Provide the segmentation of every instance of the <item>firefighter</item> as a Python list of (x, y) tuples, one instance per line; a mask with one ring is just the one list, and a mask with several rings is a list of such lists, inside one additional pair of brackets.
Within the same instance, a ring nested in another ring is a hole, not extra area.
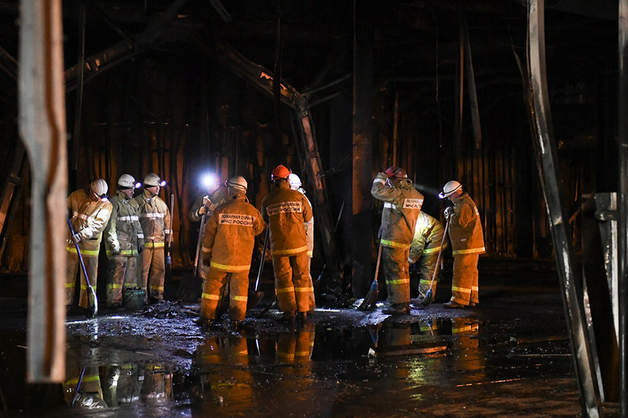
[(199, 224), (197, 243), (194, 256), (196, 269), (196, 274), (204, 280), (206, 279), (206, 269), (202, 268), (200, 249), (202, 242), (202, 237), (207, 219), (214, 209), (225, 201), (228, 195), (228, 188), (225, 181), (224, 184), (217, 186), (217, 177), (211, 176), (206, 179), (206, 185), (208, 193), (197, 197), (189, 212), (189, 217), (192, 222), (198, 222)]
[(152, 302), (163, 300), (165, 275), (165, 246), (171, 231), (171, 222), (170, 213), (166, 203), (158, 195), (161, 187), (165, 184), (157, 174), (150, 173), (143, 180), (144, 189), (143, 193), (135, 198), (139, 206), (140, 223), (142, 227), (144, 236), (144, 249), (142, 253), (142, 276), (141, 287), (147, 291), (146, 295), (147, 301)]
[(452, 247), (452, 254), (454, 259), (452, 285), (452, 300), (442, 305), (447, 308), (463, 308), (468, 306), (475, 307), (479, 302), (478, 271), (477, 267), (479, 259), (479, 255), (485, 252), (483, 232), (478, 209), (469, 195), (463, 191), (462, 185), (455, 179), (445, 184), (442, 191), (438, 196), (442, 199), (448, 198), (454, 206), (448, 206), (444, 212), (445, 217), (449, 222), (449, 236)]
[(189, 218), (194, 222), (199, 222), (204, 214), (209, 216), (214, 209), (222, 203), (224, 202), (228, 195), (228, 188), (226, 183), (216, 188), (210, 186), (208, 193), (197, 197), (189, 213)]
[[(76, 275), (79, 268), (79, 258), (76, 247), (77, 242), (83, 259), (90, 283), (96, 292), (97, 280), (98, 260), (102, 234), (109, 220), (112, 210), (112, 205), (107, 197), (108, 185), (104, 179), (95, 179), (88, 187), (72, 192), (65, 201), (71, 216), (70, 220), (74, 233), (68, 240), (67, 249), (68, 253), (66, 291), (66, 304), (69, 309), (73, 305)], [(80, 269), (80, 290), (79, 307), (88, 308), (87, 282), (82, 269)]]
[[(306, 238), (308, 250), (307, 251), (308, 256), (310, 259), (310, 264), (313, 256), (314, 240), (314, 216), (312, 219), (304, 224), (305, 228)], [(290, 189), (298, 191), (305, 196), (306, 192), (302, 186), (302, 183), (298, 175), (292, 173), (289, 175), (289, 179)], [(311, 202), (306, 198), (311, 207)]]
[(420, 211), (418, 216), (413, 239), (410, 247), (409, 258), (408, 260), (411, 265), (418, 262), (419, 272), (419, 300), (423, 299), (432, 286), (432, 299), (436, 298), (436, 292), (438, 280), (438, 276), (435, 277), (432, 285), (432, 280), (434, 273), (438, 268), (437, 264), (439, 252), (442, 251), (441, 244), (444, 232), (443, 226), (437, 219), (422, 211)]
[(255, 237), (265, 230), (266, 224), (262, 218), (261, 213), (247, 200), (246, 193), (248, 185), (246, 180), (241, 176), (237, 175), (227, 181), (228, 195), (224, 203), (217, 207), (209, 217), (203, 234), (202, 257), (204, 265), (209, 265), (209, 271), (203, 287), (199, 325), (210, 325), (216, 319), (218, 307), (227, 288), (229, 295), (229, 315), (232, 329), (237, 330), (245, 317), (247, 306), (249, 282), (249, 274), (252, 255), (255, 243)]
[(105, 244), (109, 265), (107, 281), (107, 309), (121, 307), (124, 289), (128, 287), (138, 287), (138, 256), (144, 249), (144, 236), (142, 227), (139, 220), (139, 204), (133, 197), (136, 185), (136, 181), (134, 177), (128, 174), (123, 174), (118, 178), (116, 194), (111, 198), (112, 208), (112, 214), (109, 222), (105, 230)]
[(378, 173), (373, 182), (371, 192), (373, 197), (384, 202), (380, 228), (378, 233), (382, 250), (382, 262), (390, 307), (383, 312), (395, 315), (410, 314), (410, 281), (408, 263), (409, 251), (414, 235), (416, 222), (424, 200), (424, 196), (414, 188), (412, 183), (407, 177), (406, 171), (402, 168), (391, 166), (383, 172)]
[(312, 220), (312, 209), (308, 200), (303, 194), (291, 189), (289, 181), (290, 169), (280, 164), (272, 172), (271, 179), (273, 183), (271, 191), (262, 201), (262, 214), (270, 229), (270, 240), (278, 307), (283, 313), (283, 319), (292, 322), (296, 320), (302, 323), (306, 320), (308, 312), (315, 308), (313, 285), (309, 270), (310, 260), (308, 256), (308, 249), (305, 224)]

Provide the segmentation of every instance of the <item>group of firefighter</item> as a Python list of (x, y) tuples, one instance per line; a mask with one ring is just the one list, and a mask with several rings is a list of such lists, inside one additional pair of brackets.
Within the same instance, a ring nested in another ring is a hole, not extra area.
[[(232, 177), (211, 194), (201, 197), (190, 213), (191, 220), (203, 220), (201, 255), (203, 284), (198, 324), (209, 327), (221, 318), (227, 294), (228, 315), (231, 326), (237, 329), (245, 318), (249, 296), (249, 274), (256, 237), (266, 231), (274, 271), (276, 303), (284, 321), (303, 323), (315, 307), (314, 289), (310, 271), (314, 241), (312, 208), (298, 176), (280, 164), (271, 173), (271, 192), (262, 200), (261, 212), (250, 203), (246, 195), (248, 187), (246, 179), (239, 175)], [(107, 308), (114, 309), (122, 305), (124, 289), (134, 287), (145, 291), (145, 303), (163, 300), (167, 253), (171, 234), (171, 218), (168, 206), (158, 195), (164, 183), (157, 174), (151, 173), (143, 179), (143, 193), (134, 197), (135, 189), (140, 186), (130, 174), (123, 174), (118, 180), (115, 195), (107, 198), (108, 186), (104, 179), (96, 179), (87, 187), (73, 192), (67, 199), (71, 228), (67, 248), (69, 254), (66, 287), (66, 304), (72, 308), (76, 277), (80, 274), (79, 307), (88, 308), (88, 285), (96, 286), (99, 250), (103, 236), (107, 255)], [(376, 175), (371, 188), (372, 197), (383, 202), (381, 224), (378, 235), (381, 260), (388, 298), (385, 314), (402, 315), (410, 313), (410, 282), (409, 265), (418, 263), (420, 273), (419, 298), (435, 297), (438, 265), (448, 235), (454, 258), (451, 300), (442, 305), (447, 308), (475, 307), (478, 303), (478, 258), (485, 250), (479, 211), (471, 198), (455, 179), (446, 183), (438, 197), (453, 202), (444, 210), (445, 228), (440, 221), (421, 210), (424, 197), (414, 186), (404, 169), (392, 166)], [(78, 270), (82, 262), (85, 268)]]

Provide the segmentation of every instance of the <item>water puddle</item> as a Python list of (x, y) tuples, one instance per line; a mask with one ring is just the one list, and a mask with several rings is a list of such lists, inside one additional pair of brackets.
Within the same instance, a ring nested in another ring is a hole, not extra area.
[[(516, 329), (467, 317), (460, 318), (413, 316), (402, 319), (373, 314), (340, 325), (329, 311), (324, 319), (312, 320), (297, 328), (281, 325), (274, 319), (258, 320), (241, 331), (220, 330), (200, 330), (191, 319), (164, 320), (120, 315), (68, 322), (66, 380), (62, 385), (7, 385), (4, 378), (1, 386), (4, 411), (17, 413), (21, 416), (42, 416), (35, 412), (45, 408), (47, 416), (297, 416), (358, 416), (364, 407), (377, 416), (405, 416), (416, 405), (430, 401), (443, 387), (465, 389), (490, 386), (536, 377), (544, 368), (568, 375), (572, 364), (566, 338), (540, 335), (536, 340), (517, 336)], [(0, 344), (5, 362), (3, 373), (13, 373), (22, 380), (26, 347), (20, 334), (6, 336)]]

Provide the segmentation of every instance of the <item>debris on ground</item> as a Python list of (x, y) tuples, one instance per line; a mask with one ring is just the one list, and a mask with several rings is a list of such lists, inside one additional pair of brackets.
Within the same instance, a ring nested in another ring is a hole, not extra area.
[(150, 317), (162, 319), (165, 318), (185, 318), (198, 315), (197, 313), (187, 308), (181, 306), (176, 302), (162, 300), (151, 305), (144, 307), (141, 315), (145, 317)]

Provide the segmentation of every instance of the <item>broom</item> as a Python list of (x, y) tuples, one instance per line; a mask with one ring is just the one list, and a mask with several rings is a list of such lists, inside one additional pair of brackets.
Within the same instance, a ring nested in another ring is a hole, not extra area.
[(375, 273), (373, 282), (369, 291), (363, 301), (357, 309), (362, 311), (366, 310), (373, 310), (375, 307), (379, 297), (378, 290), (378, 279), (377, 281), (382, 250), (382, 246), (380, 241), (377, 259)]
[(439, 269), (441, 256), (443, 249), (444, 244), (447, 237), (447, 234), (450, 222), (450, 219), (447, 219), (440, 246), (434, 271), (433, 276), (431, 280), (430, 286), (424, 298), (420, 303), (421, 305), (426, 307), (430, 305), (432, 301), (433, 297), (433, 293), (432, 288)]

